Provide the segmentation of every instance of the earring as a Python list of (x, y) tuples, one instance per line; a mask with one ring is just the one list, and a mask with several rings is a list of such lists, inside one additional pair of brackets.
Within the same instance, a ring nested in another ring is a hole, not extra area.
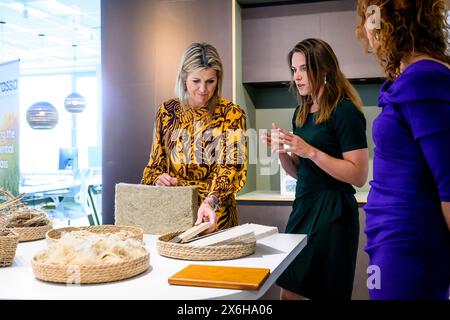
[(377, 31), (374, 36), (377, 41), (381, 40), (380, 39), (380, 35)]
[(327, 78), (328, 77), (324, 76), (324, 84), (327, 84)]

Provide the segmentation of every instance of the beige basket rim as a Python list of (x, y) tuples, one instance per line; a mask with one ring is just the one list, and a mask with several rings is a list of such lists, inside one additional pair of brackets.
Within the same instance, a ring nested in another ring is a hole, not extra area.
[(157, 249), (159, 254), (166, 257), (184, 260), (211, 261), (235, 259), (253, 254), (256, 250), (256, 240), (248, 243), (240, 243), (227, 245), (207, 246), (202, 247), (186, 244), (168, 242), (169, 240), (182, 233), (182, 231), (164, 234), (158, 237), (156, 244), (157, 244)]
[(25, 227), (5, 228), (11, 230), (12, 230), (18, 234), (19, 236), (19, 242), (30, 241), (44, 239), (47, 232), (52, 229), (52, 223), (47, 225), (36, 227)]
[(33, 257), (32, 262), (32, 266), (33, 272), (36, 278), (44, 281), (60, 283), (67, 283), (70, 276), (68, 273), (71, 268), (76, 267), (80, 272), (79, 277), (80, 275), (79, 284), (100, 283), (104, 283), (118, 281), (130, 278), (145, 272), (150, 267), (150, 253), (144, 248), (146, 253), (132, 260), (113, 263), (90, 265), (59, 265), (36, 261), (36, 256)]
[(66, 232), (86, 230), (86, 231), (102, 233), (115, 232), (122, 230), (131, 231), (133, 234), (132, 238), (139, 240), (143, 240), (144, 230), (140, 227), (124, 225), (99, 225), (97, 226), (80, 226), (78, 227), (72, 226), (57, 228), (50, 230), (45, 234), (45, 239), (56, 240), (60, 238), (62, 232)]
[(19, 234), (17, 232), (10, 228), (4, 228), (0, 227), (0, 232), (2, 231), (5, 231), (9, 233), (6, 235), (1, 235), (1, 233), (0, 233), (0, 237), (2, 238), (13, 237), (13, 238), (15, 237), (19, 237)]

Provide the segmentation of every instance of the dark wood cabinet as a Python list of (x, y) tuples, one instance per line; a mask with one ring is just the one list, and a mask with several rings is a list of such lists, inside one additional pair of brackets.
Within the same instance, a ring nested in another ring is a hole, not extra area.
[(355, 36), (355, 28), (358, 23), (354, 1), (332, 1), (326, 2), (295, 4), (291, 4), (280, 6), (268, 6), (242, 9), (242, 70), (244, 83), (286, 81), (290, 79), (290, 74), (287, 62), (287, 53), (297, 43), (306, 38), (319, 38), (328, 42), (335, 52), (343, 71), (347, 78), (369, 78), (382, 76), (382, 71), (374, 56), (364, 52), (361, 44)]

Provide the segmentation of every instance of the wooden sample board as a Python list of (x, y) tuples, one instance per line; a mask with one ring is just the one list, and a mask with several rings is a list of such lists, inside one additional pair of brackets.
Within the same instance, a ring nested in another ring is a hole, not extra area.
[(244, 290), (258, 290), (270, 274), (270, 269), (264, 268), (235, 267), (225, 266), (196, 265), (190, 265), (168, 278), (169, 284), (176, 285), (194, 286), (205, 287), (222, 288)]

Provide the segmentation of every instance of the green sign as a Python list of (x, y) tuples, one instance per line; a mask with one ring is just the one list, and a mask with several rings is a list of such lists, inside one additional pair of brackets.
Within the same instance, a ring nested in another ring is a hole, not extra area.
[(19, 60), (16, 60), (0, 64), (0, 186), (16, 195), (18, 194), (19, 190), (20, 171), (19, 168)]

